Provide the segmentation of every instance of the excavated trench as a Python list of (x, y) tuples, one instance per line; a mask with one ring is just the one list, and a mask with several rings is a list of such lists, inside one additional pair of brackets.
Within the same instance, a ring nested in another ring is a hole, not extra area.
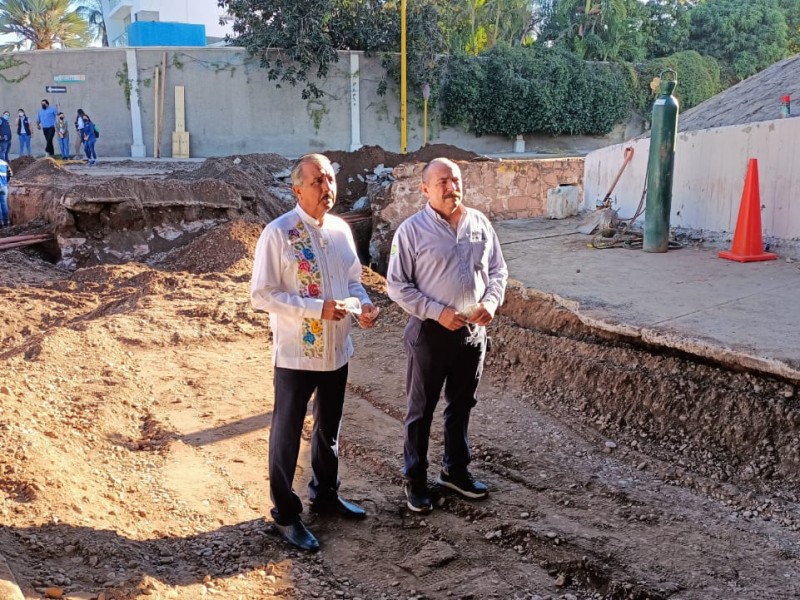
[(800, 409), (795, 382), (774, 376), (718, 363), (706, 358), (646, 343), (640, 339), (593, 328), (583, 324), (575, 314), (545, 297), (511, 287), (492, 337), (492, 350), (487, 364), (494, 378), (530, 402), (561, 417), (567, 423), (576, 421), (616, 441), (616, 447), (644, 453), (663, 461), (662, 479), (695, 487), (708, 494), (729, 498), (742, 490), (763, 494), (776, 494), (796, 503), (796, 486), (800, 478)]

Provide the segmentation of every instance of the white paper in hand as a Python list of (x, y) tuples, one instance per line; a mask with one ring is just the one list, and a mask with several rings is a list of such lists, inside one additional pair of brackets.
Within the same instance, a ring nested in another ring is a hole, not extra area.
[(362, 314), (362, 309), (361, 304), (359, 299), (355, 297), (349, 297), (344, 300), (345, 307), (348, 312), (353, 315), (357, 316)]

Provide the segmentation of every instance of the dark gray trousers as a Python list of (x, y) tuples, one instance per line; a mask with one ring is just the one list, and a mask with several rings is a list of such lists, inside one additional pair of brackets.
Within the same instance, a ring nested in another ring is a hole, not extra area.
[(452, 332), (431, 319), (422, 321), (413, 316), (404, 330), (404, 343), (408, 358), (406, 386), (407, 394), (407, 413), (405, 419), (404, 474), (406, 479), (422, 482), (427, 478), (429, 437), (433, 417), (443, 386), (446, 405), (444, 411), (444, 451), (442, 465), (449, 471), (465, 470), (471, 460), (468, 439), (469, 412), (477, 403), (476, 393), (482, 372), (486, 349), (486, 330), (481, 326), (472, 337), (467, 327)]
[(300, 448), (302, 430), (309, 400), (314, 393), (313, 413), (314, 423), (311, 440), (311, 456), (312, 478), (309, 484), (309, 494), (311, 501), (318, 500), (322, 501), (336, 497), (339, 485), (338, 470), (338, 439), (348, 372), (348, 364), (335, 371), (310, 371), (279, 368), (274, 369), (274, 400), (269, 447), (270, 492), (273, 504), (272, 517), (277, 524), (286, 525), (297, 521), (302, 510), (302, 503), (292, 486)]

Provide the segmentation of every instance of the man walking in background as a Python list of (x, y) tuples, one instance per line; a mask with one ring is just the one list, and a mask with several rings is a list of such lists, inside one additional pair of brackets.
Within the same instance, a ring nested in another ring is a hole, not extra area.
[(462, 179), (459, 167), (447, 158), (436, 158), (422, 172), (421, 192), (429, 199), (423, 208), (400, 225), (392, 242), (387, 278), (388, 295), (411, 315), (403, 336), (408, 359), (406, 386), (407, 396), (404, 451), (404, 486), (408, 508), (416, 512), (429, 512), (434, 506), (427, 483), (429, 437), (434, 412), (443, 386), (446, 405), (444, 412), (444, 452), (438, 484), (452, 489), (468, 499), (479, 499), (488, 495), (488, 486), (474, 479), (468, 469), (471, 459), (468, 440), (470, 410), (477, 404), (476, 393), (482, 372), (487, 342), (485, 326), (491, 322), (504, 297), (508, 273), (498, 239), (488, 219), (481, 213), (462, 204)]
[(38, 112), (37, 121), (37, 127), (43, 131), (46, 142), (45, 152), (48, 156), (53, 157), (55, 153), (53, 144), (53, 140), (55, 135), (56, 115), (56, 108), (50, 107), (49, 100), (43, 99), (41, 103), (41, 107)]
[(310, 154), (300, 158), (290, 174), (297, 203), (295, 209), (268, 223), (257, 242), (251, 286), (251, 298), (254, 308), (269, 312), (271, 329), (273, 334), (274, 398), (269, 447), (269, 484), (273, 504), (272, 515), (276, 529), (291, 544), (303, 550), (316, 551), (319, 547), (318, 541), (301, 521), (302, 503), (292, 486), (300, 448), (302, 429), (309, 399), (314, 395), (313, 413), (314, 424), (311, 436), (311, 479), (308, 490), (312, 511), (355, 519), (365, 519), (366, 511), (338, 495), (338, 442), (348, 371), (348, 362), (353, 353), (348, 312), (357, 314), (361, 327), (371, 327), (378, 314), (361, 283), (361, 268), (350, 228), (344, 220), (328, 213), (336, 201), (336, 179), (331, 163), (324, 155)]

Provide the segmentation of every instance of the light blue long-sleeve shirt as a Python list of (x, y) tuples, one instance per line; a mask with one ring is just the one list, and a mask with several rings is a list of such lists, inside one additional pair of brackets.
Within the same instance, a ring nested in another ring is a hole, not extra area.
[(55, 108), (51, 106), (46, 107), (48, 108), (40, 108), (38, 112), (37, 118), (37, 122), (40, 123), (43, 128), (50, 127), (55, 127), (57, 117), (57, 113)]
[(488, 219), (479, 211), (466, 207), (455, 229), (432, 209), (429, 203), (424, 208), (404, 221), (395, 234), (391, 248), (387, 279), (388, 295), (408, 313), (422, 320), (429, 319), (438, 320), (445, 307), (450, 306), (460, 311), (472, 304), (483, 302), (492, 313), (503, 301), (508, 273), (497, 236)]

